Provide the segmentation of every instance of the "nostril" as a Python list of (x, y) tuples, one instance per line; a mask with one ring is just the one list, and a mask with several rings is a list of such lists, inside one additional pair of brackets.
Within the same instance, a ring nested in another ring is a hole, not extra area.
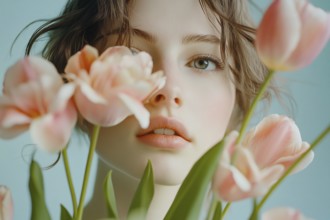
[(164, 100), (164, 99), (163, 95), (159, 94), (155, 97), (155, 102), (159, 102), (163, 100)]
[(175, 98), (174, 101), (177, 105), (181, 105), (181, 100), (179, 98)]

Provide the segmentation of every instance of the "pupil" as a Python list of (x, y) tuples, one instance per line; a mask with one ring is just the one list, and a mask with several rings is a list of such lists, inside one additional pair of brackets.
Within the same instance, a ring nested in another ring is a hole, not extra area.
[(198, 60), (196, 66), (198, 68), (202, 69), (207, 68), (208, 64), (208, 61), (206, 60)]

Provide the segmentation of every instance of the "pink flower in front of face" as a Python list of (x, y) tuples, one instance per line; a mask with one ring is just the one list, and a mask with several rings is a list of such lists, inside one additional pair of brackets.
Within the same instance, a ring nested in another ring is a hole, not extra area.
[(235, 146), (235, 142), (239, 132), (233, 131), (235, 132), (230, 133), (225, 140), (225, 145), (219, 164), (218, 168), (214, 176), (212, 185), (213, 187), (213, 191), (217, 194), (219, 198), (225, 201), (235, 201), (247, 198), (260, 196), (265, 194), (269, 188), (281, 175), (284, 169), (282, 165), (275, 165), (273, 166), (260, 168), (256, 162), (251, 151), (243, 146)]
[(13, 202), (10, 190), (5, 186), (0, 185), (0, 220), (12, 220), (13, 218)]
[[(277, 164), (283, 165), (286, 169), (296, 161), (300, 155), (304, 153), (310, 146), (307, 142), (303, 142), (300, 133), (299, 129), (292, 119), (285, 116), (274, 114), (265, 118), (254, 128), (249, 131), (243, 141), (242, 144), (252, 152), (259, 167), (268, 167)], [(310, 152), (298, 166), (293, 171), (297, 172), (303, 169), (309, 165), (313, 159), (315, 153)]]
[(286, 207), (282, 207), (280, 208), (274, 208), (262, 214), (262, 220), (313, 220), (311, 219), (306, 217), (298, 210)]
[(301, 68), (311, 63), (321, 51), (322, 49), (328, 41), (330, 36), (330, 14), (310, 4), (305, 0), (274, 0), (266, 12), (257, 31), (256, 40), (256, 47), (261, 59), (270, 69), (277, 70), (291, 70)]
[(5, 75), (3, 92), (3, 96), (0, 97), (0, 137), (5, 138), (12, 138), (29, 129), (33, 140), (40, 148), (50, 152), (55, 152), (61, 150), (67, 143), (71, 135), (71, 132), (77, 120), (77, 113), (74, 105), (71, 99), (74, 91), (74, 84), (64, 84), (60, 76), (53, 65), (46, 60), (36, 57), (26, 57), (9, 68)]
[[(276, 115), (270, 115), (262, 120), (256, 127), (251, 129), (246, 135), (240, 145), (235, 146), (235, 142), (237, 137), (237, 132), (231, 133), (227, 138), (225, 144), (225, 148), (213, 181), (213, 188), (220, 198), (226, 201), (235, 201), (250, 197), (256, 197), (264, 195), (272, 185), (276, 182), (286, 169), (290, 166), (309, 148), (309, 144), (302, 142), (299, 130), (293, 121), (288, 117)], [(294, 170), (294, 172), (302, 170), (312, 161), (314, 155), (312, 151), (299, 164)]]
[(103, 126), (111, 126), (119, 123), (132, 114), (136, 117), (142, 128), (148, 127), (149, 121), (149, 112), (144, 108), (143, 104), (150, 96), (164, 85), (165, 81), (162, 72), (152, 73), (152, 61), (150, 55), (144, 52), (140, 52), (134, 55), (127, 47), (119, 46), (109, 48), (99, 56), (97, 50), (90, 46), (85, 46), (83, 49), (70, 58), (64, 72), (77, 84), (78, 88), (75, 94), (75, 101), (79, 111), (84, 118), (91, 123)]

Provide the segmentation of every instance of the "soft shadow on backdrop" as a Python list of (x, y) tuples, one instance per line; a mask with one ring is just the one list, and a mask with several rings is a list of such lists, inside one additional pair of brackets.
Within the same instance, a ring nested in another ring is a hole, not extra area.
[[(298, 72), (290, 73), (280, 73), (282, 78), (286, 79), (290, 91), (295, 100), (296, 106), (290, 114), (294, 118), (300, 129), (304, 140), (312, 142), (319, 132), (327, 126), (330, 121), (330, 43), (312, 65)], [(264, 209), (280, 206), (290, 206), (302, 210), (306, 215), (318, 220), (330, 219), (329, 203), (330, 199), (330, 170), (330, 137), (328, 136), (316, 149), (314, 161), (306, 170), (287, 179), (266, 204)], [(33, 25), (29, 28), (19, 37), (10, 55), (10, 47), (18, 33), (29, 23), (37, 19), (49, 18), (58, 14), (64, 5), (66, 1), (62, 0), (55, 1), (51, 0), (1, 0), (0, 5), (0, 80), (1, 84), (6, 69), (16, 61), (24, 56), (24, 49), (29, 37), (37, 25)], [(29, 134), (27, 133), (17, 138), (9, 141), (0, 140), (0, 184), (6, 185), (12, 190), (14, 202), (15, 220), (24, 220), (30, 218), (30, 201), (28, 189), (28, 163), (24, 160), (29, 160), (32, 150)], [(59, 219), (60, 203), (71, 209), (71, 203), (62, 161), (54, 167), (44, 172), (44, 179), (47, 203), (53, 219)], [(77, 193), (80, 192), (85, 158), (87, 153), (86, 138), (77, 136), (72, 142), (69, 151), (70, 162)], [(250, 209), (250, 200), (233, 204), (227, 216), (229, 220), (245, 219)], [(37, 153), (37, 157), (42, 166), (46, 166), (56, 159), (56, 155), (49, 155)], [(269, 113), (278, 113), (289, 114), (278, 102), (274, 101), (269, 109)], [(320, 0), (310, 0), (311, 3), (330, 12), (330, 1)], [(265, 1), (255, 0), (263, 9), (269, 4), (270, 0)], [(255, 20), (260, 19), (260, 12), (254, 11)], [(95, 174), (96, 163), (94, 161), (91, 180)], [(93, 181), (89, 186), (89, 198), (93, 185)], [(35, 48), (34, 53), (38, 52), (40, 48)]]

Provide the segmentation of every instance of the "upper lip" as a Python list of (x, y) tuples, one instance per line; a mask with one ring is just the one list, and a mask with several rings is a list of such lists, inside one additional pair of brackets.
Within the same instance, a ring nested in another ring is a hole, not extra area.
[(184, 125), (177, 120), (173, 118), (167, 117), (158, 116), (156, 117), (151, 118), (149, 127), (147, 129), (143, 129), (141, 130), (137, 133), (137, 137), (145, 135), (151, 133), (156, 129), (163, 128), (171, 129), (176, 132), (175, 133), (175, 134), (190, 142), (190, 135), (189, 135), (187, 130)]

